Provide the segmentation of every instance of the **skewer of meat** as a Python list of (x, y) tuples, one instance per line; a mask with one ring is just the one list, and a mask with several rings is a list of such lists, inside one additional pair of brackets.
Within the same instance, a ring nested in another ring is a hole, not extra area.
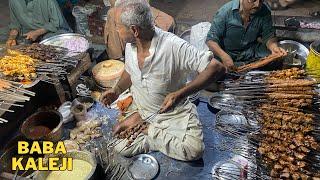
[(243, 72), (262, 67), (270, 63), (278, 60), (283, 57), (287, 55), (286, 53), (280, 53), (278, 54), (273, 54), (259, 60), (255, 62), (242, 66), (241, 66), (237, 68), (237, 72)]

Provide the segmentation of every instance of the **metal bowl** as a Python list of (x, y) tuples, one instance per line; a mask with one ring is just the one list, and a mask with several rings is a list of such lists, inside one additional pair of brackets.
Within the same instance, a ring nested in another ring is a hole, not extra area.
[(279, 42), (280, 47), (281, 47), (288, 51), (288, 56), (285, 61), (286, 63), (287, 61), (289, 66), (294, 66), (303, 67), (305, 66), (307, 57), (309, 53), (309, 51), (305, 46), (298, 42), (290, 40), (284, 40)]
[(35, 113), (29, 117), (24, 122), (21, 127), (21, 133), (27, 138), (31, 140), (46, 140), (55, 142), (59, 141), (62, 137), (63, 133), (63, 120), (62, 116), (59, 112), (51, 110), (49, 111), (40, 111)]
[[(90, 180), (95, 179), (96, 171), (97, 167), (97, 163), (95, 157), (90, 152), (80, 151), (69, 151), (65, 154), (60, 154), (57, 156), (62, 157), (70, 157), (73, 159), (77, 159), (85, 161), (91, 164), (92, 166), (92, 168), (89, 174), (88, 174), (86, 179)], [(39, 171), (36, 176), (36, 179), (39, 180), (44, 180), (48, 177), (51, 172), (52, 171)], [(54, 156), (53, 154), (52, 156)]]
[(85, 105), (86, 109), (88, 109), (88, 110), (92, 107), (94, 103), (94, 99), (91, 97), (79, 97), (75, 99), (72, 101), (71, 107), (72, 107), (78, 104), (82, 104)]
[(181, 38), (190, 43), (191, 29), (189, 29), (185, 31), (180, 35), (180, 39)]
[(241, 166), (237, 163), (230, 160), (226, 161), (219, 161), (217, 164), (216, 163), (212, 169), (212, 178), (215, 179), (221, 180), (230, 179), (241, 179)]
[(233, 127), (245, 126), (249, 125), (246, 118), (242, 113), (238, 112), (234, 112), (226, 111), (222, 110), (216, 114), (216, 123), (220, 125), (227, 126), (235, 126)]

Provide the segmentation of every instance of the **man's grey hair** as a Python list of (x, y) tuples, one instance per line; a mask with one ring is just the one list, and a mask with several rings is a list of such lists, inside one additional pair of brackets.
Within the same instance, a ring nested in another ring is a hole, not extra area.
[(122, 12), (120, 17), (122, 22), (125, 26), (129, 27), (133, 25), (140, 27), (142, 29), (148, 29), (153, 27), (153, 19), (149, 3), (145, 0), (117, 0), (115, 3), (115, 7), (119, 7), (122, 8)]

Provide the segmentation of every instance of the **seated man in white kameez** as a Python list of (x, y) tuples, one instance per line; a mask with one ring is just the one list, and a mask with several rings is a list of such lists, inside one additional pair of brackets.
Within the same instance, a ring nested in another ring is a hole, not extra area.
[[(149, 7), (146, 3), (139, 3), (139, 0), (122, 0), (116, 8), (116, 26), (120, 36), (126, 43), (125, 56), (125, 70), (118, 84), (111, 90), (104, 92), (100, 100), (105, 104), (109, 105), (117, 99), (122, 92), (129, 88), (133, 97), (133, 105), (136, 111), (125, 120), (115, 125), (113, 130), (114, 134), (118, 134), (128, 128), (133, 127), (154, 113), (160, 110), (160, 114), (156, 116), (152, 120), (148, 125), (148, 128), (141, 133), (129, 147), (125, 147), (127, 144), (127, 140), (122, 140), (115, 146), (115, 150), (128, 157), (151, 151), (159, 151), (172, 158), (184, 161), (196, 160), (201, 158), (204, 150), (203, 135), (202, 127), (198, 117), (196, 106), (187, 99), (188, 96), (202, 89), (212, 82), (221, 78), (225, 73), (225, 68), (221, 63), (214, 59), (210, 52), (203, 52), (199, 51), (188, 43), (171, 33), (163, 31), (154, 26), (152, 14)], [(198, 71), (199, 75), (190, 83), (186, 84), (186, 78), (187, 74), (194, 71)]]

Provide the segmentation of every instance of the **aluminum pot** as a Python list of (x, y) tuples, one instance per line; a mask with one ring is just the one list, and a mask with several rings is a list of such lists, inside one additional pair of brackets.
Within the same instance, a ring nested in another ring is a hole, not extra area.
[(284, 40), (279, 42), (280, 47), (284, 48), (287, 52), (288, 50), (288, 55), (285, 61), (285, 63), (287, 63), (289, 67), (295, 67), (295, 66), (299, 67), (303, 67), (305, 66), (307, 57), (309, 53), (309, 50), (302, 44), (298, 42), (291, 40)]
[(59, 112), (52, 110), (48, 110), (50, 111), (40, 111), (33, 114), (25, 120), (21, 127), (21, 132), (27, 139), (34, 140), (46, 140), (50, 141), (55, 142), (59, 141), (62, 138), (63, 134), (63, 120), (62, 116)]

